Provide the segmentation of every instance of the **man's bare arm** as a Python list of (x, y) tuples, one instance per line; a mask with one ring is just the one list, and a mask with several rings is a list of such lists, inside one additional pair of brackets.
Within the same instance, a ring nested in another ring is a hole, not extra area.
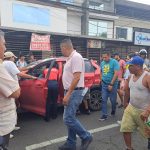
[(150, 75), (148, 75), (146, 79), (148, 80), (146, 80), (147, 82), (148, 88), (150, 92)]
[(25, 71), (30, 69), (26, 67), (19, 68), (21, 67), (18, 67), (19, 71)]
[[(150, 104), (141, 114), (141, 116), (140, 116), (143, 121), (147, 121), (148, 118), (150, 114)], [(150, 75), (147, 75), (146, 78), (146, 83), (147, 87), (149, 90), (150, 92)]]
[(114, 71), (114, 75), (112, 80), (111, 82), (112, 86), (114, 84), (118, 77), (118, 71)]
[(20, 94), (20, 88), (18, 89), (9, 96), (9, 98), (15, 98), (15, 99), (19, 98)]
[(19, 76), (23, 78), (24, 78), (37, 79), (37, 77), (31, 76), (31, 75), (20, 72), (21, 73), (16, 74)]
[(125, 81), (125, 85), (124, 92), (125, 90), (124, 101), (124, 108), (126, 108), (128, 104), (130, 96), (130, 92), (129, 83), (130, 77), (126, 80)]

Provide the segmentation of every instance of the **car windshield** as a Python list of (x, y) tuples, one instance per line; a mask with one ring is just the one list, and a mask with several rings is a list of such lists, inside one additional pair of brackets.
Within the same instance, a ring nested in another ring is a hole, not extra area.
[(31, 63), (27, 65), (27, 68), (31, 68), (43, 62), (45, 62), (51, 59), (47, 58), (47, 59), (39, 60)]
[(85, 61), (85, 72), (87, 73), (94, 72), (94, 68), (89, 60), (85, 60), (84, 63)]
[(25, 67), (30, 68), (31, 68), (35, 66), (36, 65), (40, 64), (43, 60), (40, 60), (33, 62), (29, 64)]

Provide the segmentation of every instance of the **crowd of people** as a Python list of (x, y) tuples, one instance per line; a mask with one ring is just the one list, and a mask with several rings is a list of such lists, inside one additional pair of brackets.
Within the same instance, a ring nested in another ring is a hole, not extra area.
[(137, 53), (133, 53), (128, 56), (126, 62), (120, 58), (119, 54), (114, 54), (114, 59), (113, 57), (112, 59), (110, 54), (106, 52), (102, 56), (103, 61), (101, 62), (102, 82), (102, 115), (99, 120), (102, 121), (108, 119), (107, 106), (107, 101), (109, 97), (111, 102), (112, 108), (111, 115), (115, 115), (116, 110), (117, 94), (117, 88), (118, 90), (118, 94), (122, 103), (119, 105), (119, 109), (120, 108), (124, 107), (125, 108), (121, 124), (120, 132), (122, 132), (126, 146), (126, 150), (133, 150), (131, 139), (131, 134), (136, 130), (134, 129), (138, 129), (143, 136), (147, 138), (148, 138), (148, 149), (150, 149), (150, 130), (149, 126), (145, 123), (148, 119), (149, 115), (150, 101), (150, 61), (147, 57), (147, 52), (144, 48)]
[[(131, 135), (137, 128), (144, 137), (148, 138), (148, 149), (150, 149), (150, 129), (146, 123), (150, 114), (150, 66), (150, 61), (147, 57), (147, 51), (143, 49), (136, 53), (129, 54), (125, 60), (121, 59), (120, 55), (116, 52), (112, 57), (109, 52), (102, 53), (102, 61), (100, 65), (102, 76), (101, 75), (102, 87), (102, 108), (101, 115), (99, 119), (101, 121), (107, 120), (109, 115), (107, 109), (107, 103), (109, 98), (111, 102), (111, 116), (115, 116), (117, 103), (117, 93), (120, 100), (118, 107), (120, 109), (124, 107), (124, 113), (121, 122), (120, 132), (122, 132), (127, 150), (133, 150), (131, 139)], [(89, 133), (77, 118), (76, 113), (85, 96), (84, 77), (85, 67), (83, 57), (74, 49), (70, 39), (65, 39), (61, 42), (60, 46), (62, 54), (67, 58), (63, 71), (63, 75), (62, 79), (64, 90), (64, 95), (63, 102), (64, 108), (63, 121), (67, 128), (68, 136), (65, 143), (59, 147), (59, 150), (76, 150), (77, 134), (81, 140), (80, 150), (87, 150), (90, 144), (93, 140), (93, 136)], [(35, 79), (38, 78), (21, 72), (26, 69), (27, 64), (23, 55), (21, 55), (16, 63), (14, 63), (17, 58), (12, 52), (8, 51), (6, 52), (4, 33), (0, 30), (0, 82), (1, 80), (0, 89), (0, 150), (8, 150), (8, 145), (11, 132), (15, 129), (17, 122), (16, 104), (15, 104), (20, 94), (20, 89), (18, 81), (18, 77)], [(57, 80), (59, 75), (57, 64), (54, 64), (53, 68), (49, 71), (50, 66), (47, 66), (43, 72), (43, 77), (48, 78), (48, 93), (46, 105), (46, 111), (45, 120), (49, 122), (50, 117), (54, 118), (58, 117), (56, 112), (57, 108), (56, 101), (58, 97), (58, 85)], [(31, 56), (30, 63), (35, 61), (34, 56)]]

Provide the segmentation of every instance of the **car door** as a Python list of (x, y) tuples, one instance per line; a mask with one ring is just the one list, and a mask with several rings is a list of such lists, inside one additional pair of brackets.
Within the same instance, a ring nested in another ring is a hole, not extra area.
[(85, 76), (84, 74), (85, 80), (85, 87), (91, 87), (93, 85), (94, 81), (94, 70), (95, 72), (94, 68), (89, 60), (84, 60), (85, 64)]
[(62, 77), (63, 71), (64, 61), (57, 61), (59, 68), (59, 74), (58, 81), (59, 89), (58, 102), (57, 100), (58, 105), (62, 106), (60, 105), (62, 105), (62, 101), (64, 96), (64, 90), (62, 81)]
[(26, 79), (22, 81), (20, 81), (21, 93), (20, 101), (21, 105), (22, 108), (27, 110), (41, 115), (45, 115), (45, 110), (47, 94), (48, 89), (47, 86), (47, 79), (43, 77), (43, 71), (46, 67), (47, 65), (51, 63), (52, 62), (47, 62), (43, 64), (41, 64), (39, 65), (34, 67), (30, 73), (31, 74), (39, 78), (36, 80)]
[(99, 84), (100, 84), (101, 79), (101, 75), (100, 68), (96, 61), (92, 60), (91, 59), (91, 63), (94, 68), (94, 84), (98, 85)]

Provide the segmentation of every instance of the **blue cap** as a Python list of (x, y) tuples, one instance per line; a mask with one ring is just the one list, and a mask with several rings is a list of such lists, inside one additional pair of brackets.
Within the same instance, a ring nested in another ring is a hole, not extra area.
[(136, 56), (132, 57), (130, 61), (127, 62), (128, 65), (138, 65), (143, 66), (144, 62), (144, 60), (139, 56)]

